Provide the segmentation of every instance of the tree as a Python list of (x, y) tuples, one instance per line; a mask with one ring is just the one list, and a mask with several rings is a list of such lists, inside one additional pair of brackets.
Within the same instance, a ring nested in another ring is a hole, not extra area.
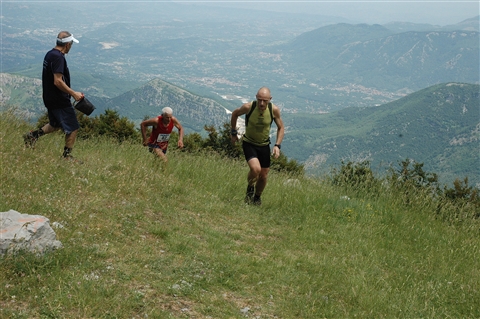
[[(141, 137), (139, 131), (135, 129), (135, 124), (125, 117), (120, 117), (117, 111), (111, 110), (106, 110), (105, 113), (94, 117), (89, 117), (80, 112), (75, 112), (80, 125), (80, 129), (78, 133), (78, 138), (87, 139), (97, 136), (102, 136), (114, 138), (119, 142), (122, 142), (128, 140), (137, 140)], [(46, 112), (38, 119), (36, 127), (40, 128), (49, 122), (48, 113)]]
[(99, 135), (107, 136), (112, 137), (118, 140), (118, 142), (122, 142), (126, 140), (130, 140), (139, 139), (140, 137), (138, 130), (135, 130), (135, 126), (133, 122), (129, 121), (127, 117), (120, 117), (117, 111), (113, 110), (107, 109), (104, 114), (100, 114), (97, 124), (97, 131)]

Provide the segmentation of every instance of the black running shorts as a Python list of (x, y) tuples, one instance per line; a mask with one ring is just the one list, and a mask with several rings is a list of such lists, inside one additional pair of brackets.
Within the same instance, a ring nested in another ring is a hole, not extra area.
[(249, 143), (245, 141), (242, 142), (242, 147), (244, 152), (245, 158), (247, 162), (251, 159), (256, 157), (259, 161), (262, 168), (269, 168), (270, 166), (271, 161), (270, 154), (270, 147), (269, 145), (263, 146), (257, 146)]

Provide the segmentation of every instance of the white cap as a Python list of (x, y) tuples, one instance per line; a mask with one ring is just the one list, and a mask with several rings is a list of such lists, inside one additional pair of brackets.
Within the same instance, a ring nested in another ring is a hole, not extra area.
[(162, 114), (168, 114), (172, 115), (173, 114), (173, 110), (169, 107), (164, 107), (162, 110)]
[(74, 39), (73, 35), (71, 35), (65, 38), (57, 38), (57, 42), (58, 41), (62, 43), (69, 43), (73, 41), (73, 42), (78, 43), (80, 42), (75, 38)]

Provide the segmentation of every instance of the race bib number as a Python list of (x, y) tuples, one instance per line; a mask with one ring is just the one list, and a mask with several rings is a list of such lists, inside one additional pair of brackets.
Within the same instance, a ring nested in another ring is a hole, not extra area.
[(159, 134), (157, 138), (157, 142), (159, 143), (164, 142), (168, 142), (169, 140), (170, 134)]

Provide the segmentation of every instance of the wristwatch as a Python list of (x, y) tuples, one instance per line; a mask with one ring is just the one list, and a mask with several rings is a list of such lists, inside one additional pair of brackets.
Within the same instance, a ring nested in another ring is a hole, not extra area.
[(277, 147), (280, 149), (281, 149), (281, 144), (275, 144), (274, 147), (276, 146)]

